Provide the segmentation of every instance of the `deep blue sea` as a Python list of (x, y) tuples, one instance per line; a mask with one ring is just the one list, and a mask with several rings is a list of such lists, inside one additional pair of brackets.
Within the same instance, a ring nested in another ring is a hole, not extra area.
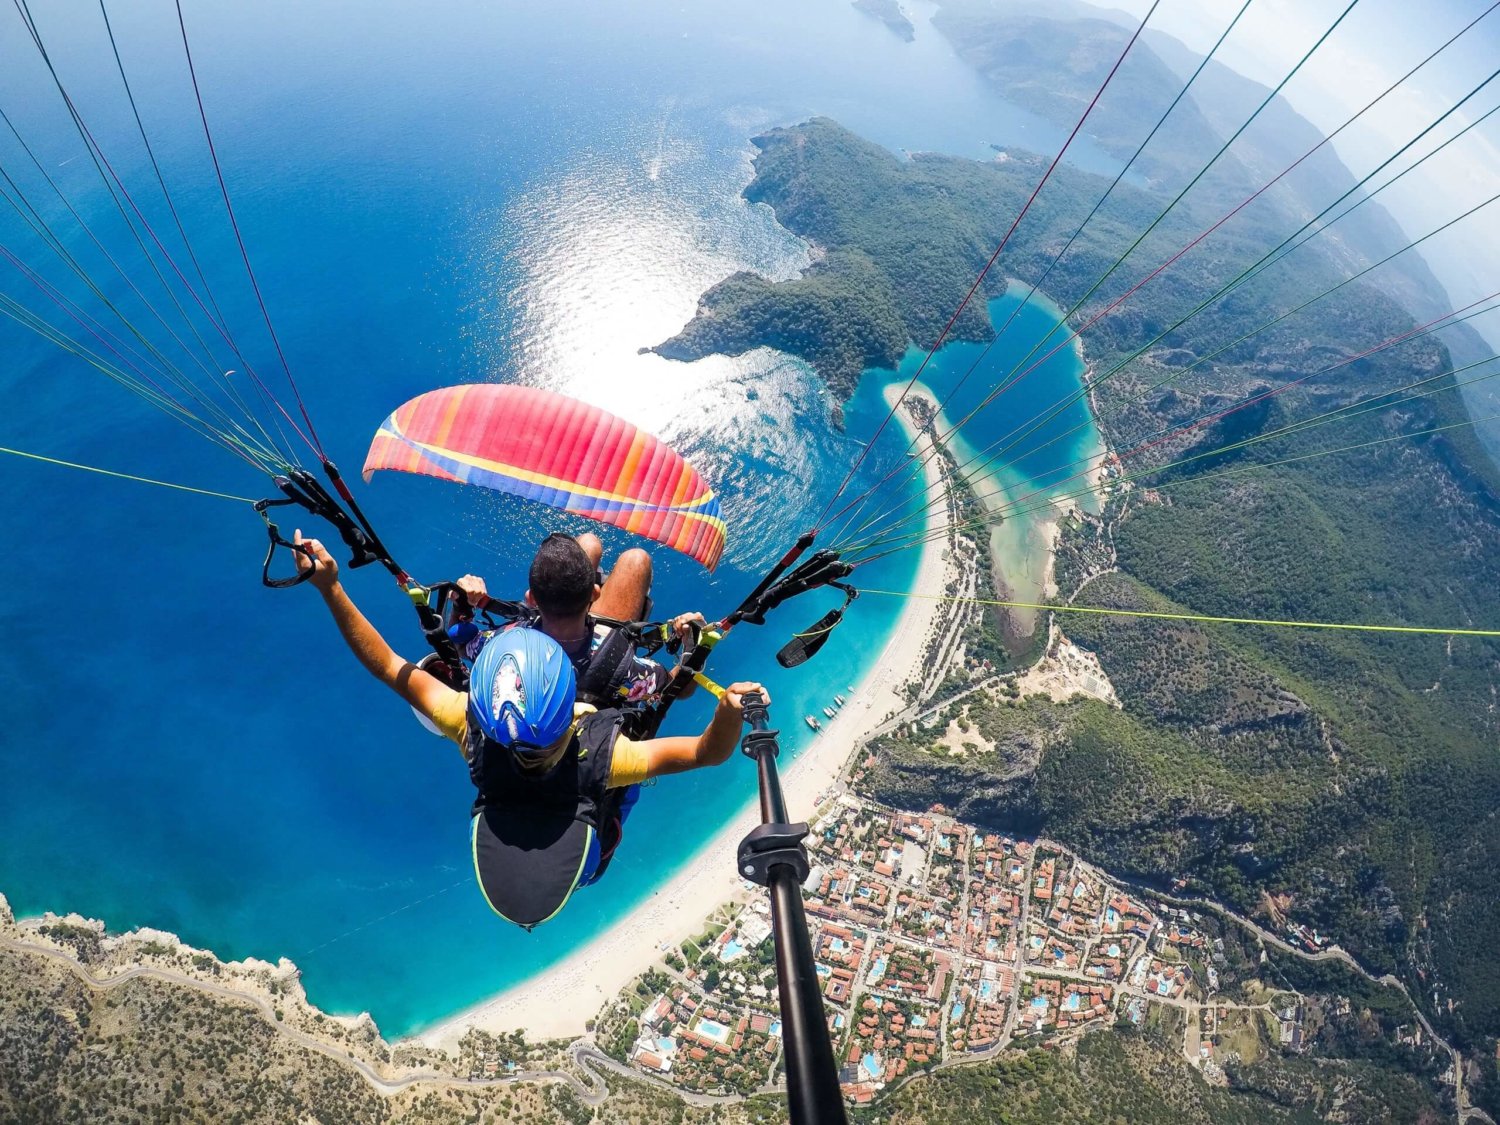
[[(1062, 133), (988, 93), (916, 12), (919, 38), (909, 45), (842, 2), (491, 5), (183, 0), (203, 94), (227, 180), (270, 312), (323, 443), (354, 479), (370, 436), (387, 412), (415, 393), (468, 380), (524, 381), (569, 392), (625, 415), (675, 443), (720, 489), (730, 525), (730, 551), (715, 577), (659, 549), (657, 608), (725, 614), (821, 508), (882, 417), (886, 372), (867, 373), (840, 433), (828, 425), (829, 404), (806, 366), (769, 351), (681, 366), (638, 351), (675, 333), (708, 285), (739, 268), (787, 278), (809, 262), (807, 248), (738, 195), (751, 174), (749, 137), (765, 128), (826, 114), (892, 148), (986, 157), (993, 142), (1054, 152)], [(0, 606), (0, 884), (18, 914), (76, 911), (120, 929), (155, 925), (226, 957), (294, 958), (313, 1002), (338, 1013), (368, 1009), (390, 1036), (421, 1027), (533, 973), (592, 937), (662, 882), (754, 791), (748, 762), (661, 782), (642, 801), (610, 877), (533, 936), (498, 925), (473, 888), (466, 853), (470, 785), (456, 752), (424, 732), (353, 664), (311, 591), (261, 589), (262, 526), (246, 506), (0, 457), (6, 587)], [(8, 322), (0, 325), (0, 445), (250, 497), (265, 494), (265, 479), (50, 344)], [(277, 369), (227, 229), (193, 105), (170, 3), (110, 11), (142, 113), (214, 291), (263, 374)], [(505, 498), (386, 473), (359, 496), (401, 563), (427, 581), (481, 572), (495, 590), (520, 593), (532, 545), (555, 521)], [(817, 661), (789, 675), (771, 654), (834, 601), (831, 595), (735, 633), (714, 656), (717, 679), (764, 678), (793, 753), (806, 733), (800, 718), (861, 677), (901, 609), (896, 599), (862, 598)], [(0, 38), (0, 106), (111, 255), (137, 276), (143, 264), (14, 12)], [(171, 230), (122, 96), (96, 5), (70, 0), (36, 6), (40, 33), (79, 110), (159, 231)], [(122, 308), (133, 300), (7, 132), (0, 131), (0, 161)], [(1080, 367), (1069, 350), (963, 431), (977, 449), (1077, 387)], [(409, 609), (382, 572), (349, 575), (352, 594), (400, 649), (421, 652)], [(71, 282), (10, 207), (0, 208), (0, 242), (98, 313), (103, 299)], [(972, 379), (989, 386), (1054, 323), (1036, 305)], [(916, 558), (908, 551), (861, 575), (868, 586), (908, 589)], [(966, 346), (941, 352), (923, 380), (941, 393), (972, 361)], [(877, 480), (902, 459), (899, 440), (876, 448), (853, 487)], [(0, 261), (0, 292), (42, 309), (20, 275)], [(688, 730), (708, 715), (702, 698), (682, 705), (673, 726)], [(1056, 448), (1061, 463), (1095, 440), (1088, 429)], [(1072, 154), (1087, 168), (1109, 167), (1085, 141)], [(163, 333), (137, 308), (131, 317), (155, 340)]]

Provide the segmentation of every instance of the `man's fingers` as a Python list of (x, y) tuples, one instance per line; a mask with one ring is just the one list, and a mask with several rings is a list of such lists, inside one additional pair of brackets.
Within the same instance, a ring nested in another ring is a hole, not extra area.
[(293, 545), (297, 548), (294, 552), (299, 569), (305, 569), (316, 563), (326, 563), (332, 560), (326, 549), (317, 538), (304, 539), (299, 528), (294, 534)]
[(761, 684), (754, 682), (737, 682), (726, 689), (724, 698), (728, 699), (736, 709), (742, 709), (745, 695), (753, 692), (760, 693), (763, 701), (769, 706), (770, 700), (769, 692)]

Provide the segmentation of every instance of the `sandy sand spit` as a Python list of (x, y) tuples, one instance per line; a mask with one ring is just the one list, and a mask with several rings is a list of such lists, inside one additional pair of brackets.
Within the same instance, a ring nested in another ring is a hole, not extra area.
[[(541, 973), (421, 1033), (418, 1038), (428, 1045), (452, 1049), (471, 1027), (498, 1033), (521, 1029), (533, 1040), (584, 1035), (586, 1023), (605, 1003), (662, 956), (664, 949), (694, 934), (717, 905), (763, 892), (736, 877), (735, 857), (740, 840), (758, 820), (758, 808), (752, 800), (654, 894), (592, 942)], [(783, 773), (789, 815), (794, 819), (807, 819), (821, 799), (837, 784), (847, 760), (864, 736), (906, 705), (900, 689), (919, 674), (927, 636), (943, 605), (935, 599), (909, 599), (886, 647), (842, 710)], [(912, 588), (943, 591), (949, 577), (943, 541), (925, 544)], [(925, 466), (925, 483), (935, 493), (939, 474), (935, 464)], [(886, 389), (887, 403), (894, 403), (901, 388), (897, 384)], [(929, 530), (941, 516), (940, 508), (929, 515)], [(903, 412), (902, 423), (913, 434)]]

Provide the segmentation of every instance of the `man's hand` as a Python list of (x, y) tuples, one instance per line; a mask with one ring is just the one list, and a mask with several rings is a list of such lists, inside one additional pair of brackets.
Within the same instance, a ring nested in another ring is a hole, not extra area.
[(312, 560), (300, 549), (293, 552), (299, 574), (311, 570), (312, 574), (308, 581), (321, 592), (327, 594), (338, 582), (338, 563), (318, 539), (303, 539), (301, 531), (297, 529), (294, 534), (293, 544), (300, 548), (305, 547), (312, 555)]
[(702, 613), (693, 612), (682, 614), (672, 619), (670, 624), (678, 639), (686, 646), (694, 639), (694, 625), (700, 630), (708, 625)]
[(489, 602), (485, 580), (475, 575), (465, 575), (457, 580), (456, 585), (465, 596), (473, 609), (482, 610)]
[(726, 687), (718, 703), (718, 710), (727, 716), (732, 715), (738, 720), (743, 720), (744, 695), (759, 691), (765, 704), (769, 705), (771, 701), (769, 693), (761, 684), (753, 682), (738, 682)]

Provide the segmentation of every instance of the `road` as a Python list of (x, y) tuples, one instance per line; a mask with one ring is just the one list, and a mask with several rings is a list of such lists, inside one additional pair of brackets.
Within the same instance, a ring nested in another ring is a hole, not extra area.
[[(599, 1071), (603, 1070), (635, 1082), (644, 1082), (669, 1092), (688, 1104), (705, 1109), (746, 1100), (739, 1095), (712, 1095), (690, 1092), (654, 1076), (635, 1070), (605, 1054), (585, 1038), (573, 1046), (573, 1057), (578, 1066), (602, 1084), (604, 1080)], [(768, 1086), (763, 1092), (776, 1092), (781, 1088)]]

